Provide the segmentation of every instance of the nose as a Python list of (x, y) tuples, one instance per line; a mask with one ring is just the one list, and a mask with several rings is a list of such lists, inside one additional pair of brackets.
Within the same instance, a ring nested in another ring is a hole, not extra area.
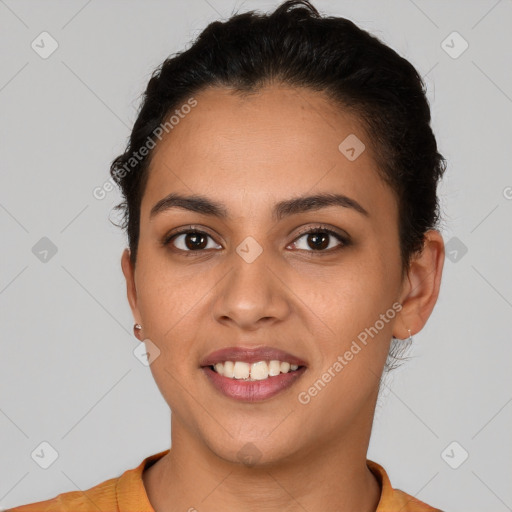
[(214, 304), (214, 317), (219, 322), (227, 324), (232, 323), (241, 329), (249, 331), (278, 322), (283, 321), (291, 312), (290, 289), (286, 284), (286, 270), (280, 268), (276, 262), (272, 263), (271, 259), (264, 250), (255, 260), (245, 259), (236, 252), (232, 254), (227, 263), (231, 269), (225, 278), (217, 289), (217, 297)]

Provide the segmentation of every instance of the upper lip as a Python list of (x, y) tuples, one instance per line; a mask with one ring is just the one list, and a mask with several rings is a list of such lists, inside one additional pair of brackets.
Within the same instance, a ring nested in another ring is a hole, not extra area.
[(212, 366), (218, 363), (228, 361), (241, 361), (249, 363), (255, 363), (261, 361), (277, 360), (300, 366), (306, 366), (306, 363), (301, 359), (285, 351), (271, 347), (265, 346), (256, 348), (242, 347), (235, 347), (228, 347), (212, 352), (200, 362), (200, 367)]

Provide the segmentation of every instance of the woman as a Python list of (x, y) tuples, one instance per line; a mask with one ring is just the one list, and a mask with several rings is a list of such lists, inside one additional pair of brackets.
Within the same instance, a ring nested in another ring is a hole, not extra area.
[(439, 211), (436, 187), (446, 167), (430, 126), (430, 111), (421, 79), (412, 65), (384, 44), (346, 19), (322, 17), (308, 1), (287, 1), (269, 16), (250, 12), (208, 25), (191, 48), (165, 61), (150, 80), (125, 153), (113, 160), (111, 173), (126, 199), (121, 205), (129, 243), (121, 262), (135, 324), (134, 333), (141, 342), (157, 385), (171, 410), (172, 448), (147, 457), (140, 465), (85, 492), (67, 492), (47, 501), (19, 507), (12, 511), (102, 510), (107, 511), (280, 510), (388, 512), (438, 510), (392, 487), (384, 467), (366, 458), (381, 378), (396, 347), (394, 339), (410, 339), (424, 327), (439, 295), (445, 248), (437, 227)]

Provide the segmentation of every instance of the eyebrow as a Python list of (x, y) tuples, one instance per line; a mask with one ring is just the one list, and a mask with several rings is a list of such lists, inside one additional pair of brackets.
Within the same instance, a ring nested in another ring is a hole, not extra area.
[[(369, 218), (369, 212), (364, 208), (355, 200), (347, 196), (340, 194), (322, 193), (317, 195), (302, 196), (281, 201), (275, 204), (272, 211), (272, 216), (275, 222), (289, 216), (310, 211), (314, 211), (331, 206), (338, 206), (352, 209)], [(177, 208), (223, 219), (228, 219), (230, 218), (227, 208), (223, 204), (200, 195), (185, 196), (177, 193), (171, 193), (160, 200), (152, 207), (149, 217), (151, 219), (161, 212), (167, 211), (173, 208)]]

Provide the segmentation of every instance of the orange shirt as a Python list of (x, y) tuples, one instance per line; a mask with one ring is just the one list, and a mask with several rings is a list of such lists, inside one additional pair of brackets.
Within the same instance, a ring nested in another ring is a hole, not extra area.
[[(7, 510), (7, 512), (95, 512), (99, 511), (104, 512), (154, 512), (146, 493), (142, 478), (142, 474), (147, 465), (155, 462), (170, 451), (166, 450), (147, 457), (136, 468), (125, 471), (120, 477), (109, 479), (85, 491), (74, 491), (61, 494), (51, 499), (21, 506)], [(376, 512), (443, 512), (439, 509), (433, 508), (400, 490), (393, 489), (387, 474), (383, 467), (367, 458), (367, 465), (378, 480), (381, 487), (381, 495)]]

